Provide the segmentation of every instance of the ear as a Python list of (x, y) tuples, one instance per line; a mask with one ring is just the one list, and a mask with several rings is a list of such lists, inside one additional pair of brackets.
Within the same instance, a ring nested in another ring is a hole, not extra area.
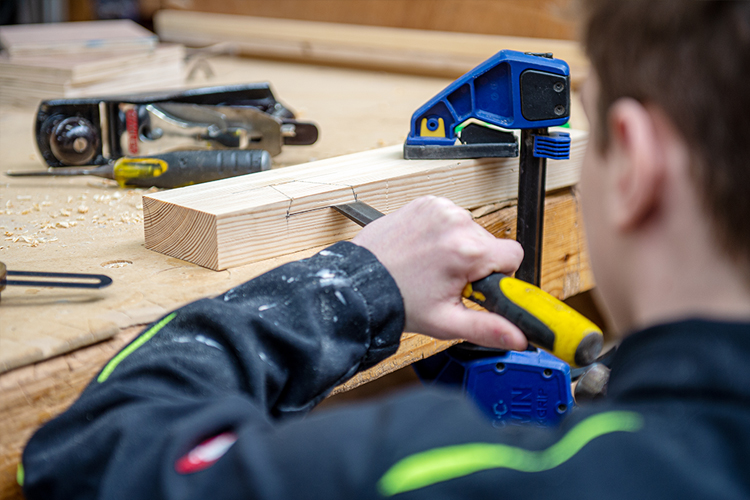
[(638, 101), (630, 98), (620, 98), (609, 108), (608, 121), (610, 140), (610, 154), (614, 155), (613, 162), (614, 170), (614, 223), (622, 230), (628, 231), (637, 227), (647, 219), (659, 205), (663, 192), (663, 186), (667, 171), (666, 159), (659, 138), (658, 125), (651, 111)]

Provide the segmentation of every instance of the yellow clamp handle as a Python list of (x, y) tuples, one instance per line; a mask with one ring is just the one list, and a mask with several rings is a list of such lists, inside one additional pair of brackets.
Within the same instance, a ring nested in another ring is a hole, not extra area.
[(594, 361), (601, 351), (603, 340), (602, 332), (595, 324), (566, 304), (535, 286), (526, 282), (497, 273), (467, 285), (463, 292), (464, 297), (477, 303), (490, 311), (501, 315), (519, 327), (532, 343), (543, 348), (574, 367), (585, 366)]

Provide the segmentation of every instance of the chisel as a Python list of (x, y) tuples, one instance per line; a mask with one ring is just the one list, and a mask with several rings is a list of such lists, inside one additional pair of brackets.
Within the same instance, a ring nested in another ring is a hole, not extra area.
[(121, 187), (144, 187), (173, 188), (227, 178), (267, 170), (272, 166), (269, 153), (262, 150), (186, 150), (170, 152), (152, 156), (132, 157), (123, 157), (98, 167), (88, 168), (63, 167), (51, 170), (6, 172), (10, 176), (61, 176), (92, 175), (116, 180)]
[[(505, 317), (519, 328), (531, 343), (546, 350), (574, 367), (586, 366), (594, 361), (600, 354), (603, 343), (602, 331), (592, 322), (564, 303), (530, 283), (499, 273), (494, 273), (486, 277), (466, 285), (463, 296), (490, 311)], [(385, 215), (365, 203), (357, 201), (332, 207), (359, 225), (363, 226)]]

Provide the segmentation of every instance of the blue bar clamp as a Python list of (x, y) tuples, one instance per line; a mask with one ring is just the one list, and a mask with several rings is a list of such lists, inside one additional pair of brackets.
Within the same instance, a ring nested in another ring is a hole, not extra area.
[[(546, 159), (560, 160), (569, 158), (571, 140), (569, 134), (562, 132), (549, 132), (548, 127), (566, 125), (570, 114), (570, 72), (566, 62), (552, 58), (552, 54), (537, 54), (502, 50), (455, 81), (417, 110), (412, 116), (410, 132), (404, 145), (404, 158), (409, 159), (459, 159), (520, 156), (517, 237), (526, 255), (515, 277), (539, 286), (541, 265), (546, 169)], [(459, 385), (497, 425), (523, 423), (539, 425), (556, 425), (573, 406), (569, 365), (542, 351), (498, 352), (465, 343), (413, 365), (425, 383)], [(520, 152), (517, 137), (511, 132), (520, 129)]]

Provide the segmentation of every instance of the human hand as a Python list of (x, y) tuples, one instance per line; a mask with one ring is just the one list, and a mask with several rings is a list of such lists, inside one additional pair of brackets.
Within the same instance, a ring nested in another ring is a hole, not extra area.
[(446, 340), (459, 338), (490, 347), (521, 350), (527, 346), (527, 339), (516, 326), (497, 314), (467, 309), (462, 303), (461, 294), (466, 284), (485, 277), (493, 272), (513, 274), (523, 259), (523, 250), (516, 241), (496, 238), (473, 221), (469, 212), (445, 198), (428, 196), (417, 199), (398, 210), (367, 225), (352, 241), (374, 253), (394, 278), (401, 292), (406, 312), (406, 330)]

